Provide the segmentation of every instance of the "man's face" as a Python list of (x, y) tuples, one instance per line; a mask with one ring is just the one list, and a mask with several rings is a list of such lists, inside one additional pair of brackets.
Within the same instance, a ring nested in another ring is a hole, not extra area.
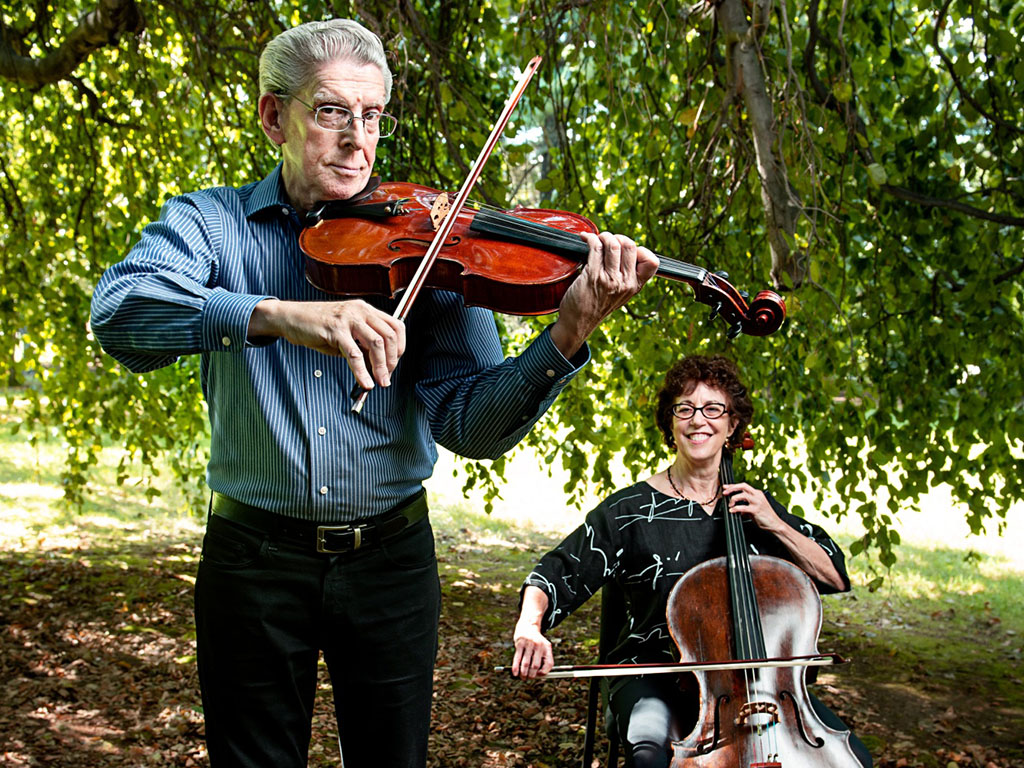
[(265, 132), (282, 148), (284, 186), (293, 205), (302, 210), (309, 210), (320, 200), (347, 199), (363, 189), (371, 175), (379, 135), (366, 133), (363, 120), (355, 119), (345, 131), (329, 132), (316, 125), (312, 111), (298, 99), (316, 108), (328, 104), (346, 108), (358, 117), (372, 110), (383, 111), (385, 88), (382, 74), (376, 66), (356, 64), (350, 61), (334, 61), (324, 66), (305, 89), (294, 98), (265, 96), (263, 100), (274, 99), (277, 105), (260, 103)]

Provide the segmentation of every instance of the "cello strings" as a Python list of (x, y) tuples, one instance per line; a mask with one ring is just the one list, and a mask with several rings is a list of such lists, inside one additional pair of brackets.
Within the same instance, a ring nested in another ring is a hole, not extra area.
[[(729, 580), (730, 604), (732, 609), (734, 636), (734, 654), (740, 658), (749, 658), (747, 649), (749, 645), (748, 628), (746, 618), (746, 604), (740, 570), (739, 544), (737, 540), (733, 515), (729, 510), (729, 498), (723, 495), (721, 502), (726, 536), (727, 560)], [(722, 458), (720, 466), (720, 480), (723, 485), (731, 483), (732, 479), (731, 466), (731, 455), (726, 453)], [(752, 683), (752, 675), (750, 670), (744, 670), (743, 675), (745, 697), (744, 701), (748, 703), (751, 699)], [(742, 724), (737, 720), (737, 727)]]
[[(767, 658), (753, 580), (753, 575), (746, 543), (741, 516), (728, 511), (728, 499), (724, 499), (728, 559), (730, 572), (737, 632), (737, 651), (747, 660)], [(755, 725), (755, 748), (759, 762), (766, 762), (769, 754), (777, 754), (777, 734), (770, 722), (767, 726)], [(759, 671), (750, 669), (744, 671), (744, 681), (746, 700), (749, 704), (758, 691)], [(730, 453), (720, 464), (720, 478), (723, 484), (735, 483), (732, 467), (732, 457)], [(758, 712), (752, 712), (750, 716), (757, 717)]]

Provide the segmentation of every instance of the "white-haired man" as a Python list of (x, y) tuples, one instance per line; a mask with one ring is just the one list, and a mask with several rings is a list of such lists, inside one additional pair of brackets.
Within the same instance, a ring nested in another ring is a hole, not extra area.
[[(333, 684), (341, 747), (346, 768), (412, 768), (425, 765), (440, 598), (439, 582), (422, 481), (431, 475), (438, 443), (465, 457), (499, 457), (521, 439), (590, 356), (584, 341), (603, 318), (630, 298), (657, 269), (656, 257), (627, 238), (607, 233), (589, 237), (589, 262), (562, 301), (557, 318), (519, 357), (505, 360), (491, 313), (463, 306), (459, 296), (440, 290), (422, 293), (405, 325), (391, 317), (392, 300), (339, 300), (306, 282), (298, 240), (302, 215), (320, 201), (347, 199), (364, 189), (372, 175), (378, 141), (392, 132), (397, 121), (385, 112), (392, 81), (380, 39), (352, 20), (305, 23), (272, 39), (261, 57), (259, 115), (264, 133), (280, 148), (281, 162), (266, 178), (243, 187), (206, 189), (169, 200), (123, 261), (107, 270), (93, 296), (92, 326), (104, 349), (133, 371), (153, 370), (187, 354), (200, 354), (212, 435), (207, 480), (213, 494), (195, 595), (199, 674), (212, 765), (281, 768), (306, 765), (319, 652), (323, 650)], [(355, 385), (373, 390), (360, 414), (350, 412), (348, 398)]]

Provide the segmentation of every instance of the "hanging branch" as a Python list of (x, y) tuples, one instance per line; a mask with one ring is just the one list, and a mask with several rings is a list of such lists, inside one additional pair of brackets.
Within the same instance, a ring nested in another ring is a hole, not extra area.
[(20, 40), (12, 40), (9, 29), (0, 22), (0, 76), (23, 84), (31, 88), (37, 88), (68, 78), (81, 62), (85, 60), (97, 49), (114, 44), (126, 33), (137, 34), (144, 28), (144, 21), (134, 0), (101, 0), (96, 9), (82, 16), (77, 25), (69, 34), (62, 45), (42, 58), (34, 59), (19, 52), (29, 47)]
[[(853, 146), (864, 164), (869, 167), (878, 164), (869, 145), (866, 126), (856, 107), (855, 96), (845, 103), (841, 103), (821, 80), (816, 69), (816, 54), (818, 43), (829, 41), (822, 36), (818, 23), (819, 0), (811, 0), (806, 9), (809, 30), (808, 43), (804, 51), (804, 69), (810, 89), (820, 105), (834, 111), (842, 117), (849, 129), (864, 140), (853, 142)], [(954, 200), (933, 197), (919, 193), (905, 187), (882, 183), (878, 188), (883, 192), (894, 197), (926, 208), (931, 207), (952, 210), (974, 218), (1015, 227), (1024, 227), (1024, 217), (1009, 215), (979, 208)]]
[(954, 63), (941, 46), (940, 31), (946, 24), (947, 14), (952, 0), (945, 0), (938, 12), (933, 30), (932, 43), (935, 50), (942, 61), (952, 82), (963, 100), (968, 103), (981, 115), (995, 125), (1017, 134), (1024, 132), (1021, 126), (1012, 123), (985, 109), (964, 85), (957, 73)]

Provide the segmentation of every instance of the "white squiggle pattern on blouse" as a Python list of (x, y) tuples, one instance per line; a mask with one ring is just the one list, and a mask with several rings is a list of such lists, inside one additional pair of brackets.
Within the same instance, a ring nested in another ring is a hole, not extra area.
[(633, 633), (629, 634), (628, 638), (638, 640), (642, 643), (646, 643), (652, 641), (669, 640), (671, 637), (667, 629), (667, 624), (660, 624), (649, 629), (646, 634)]
[[(656, 497), (656, 493), (652, 491), (649, 495), (649, 501), (639, 505), (640, 514), (615, 515), (615, 519), (618, 524), (618, 530), (621, 531), (635, 523), (642, 522), (650, 523), (656, 520), (683, 521), (691, 521), (696, 519), (694, 515), (694, 505), (693, 501), (665, 497), (660, 503)], [(682, 512), (684, 516), (675, 516), (676, 512)], [(628, 499), (638, 498), (633, 496)]]

